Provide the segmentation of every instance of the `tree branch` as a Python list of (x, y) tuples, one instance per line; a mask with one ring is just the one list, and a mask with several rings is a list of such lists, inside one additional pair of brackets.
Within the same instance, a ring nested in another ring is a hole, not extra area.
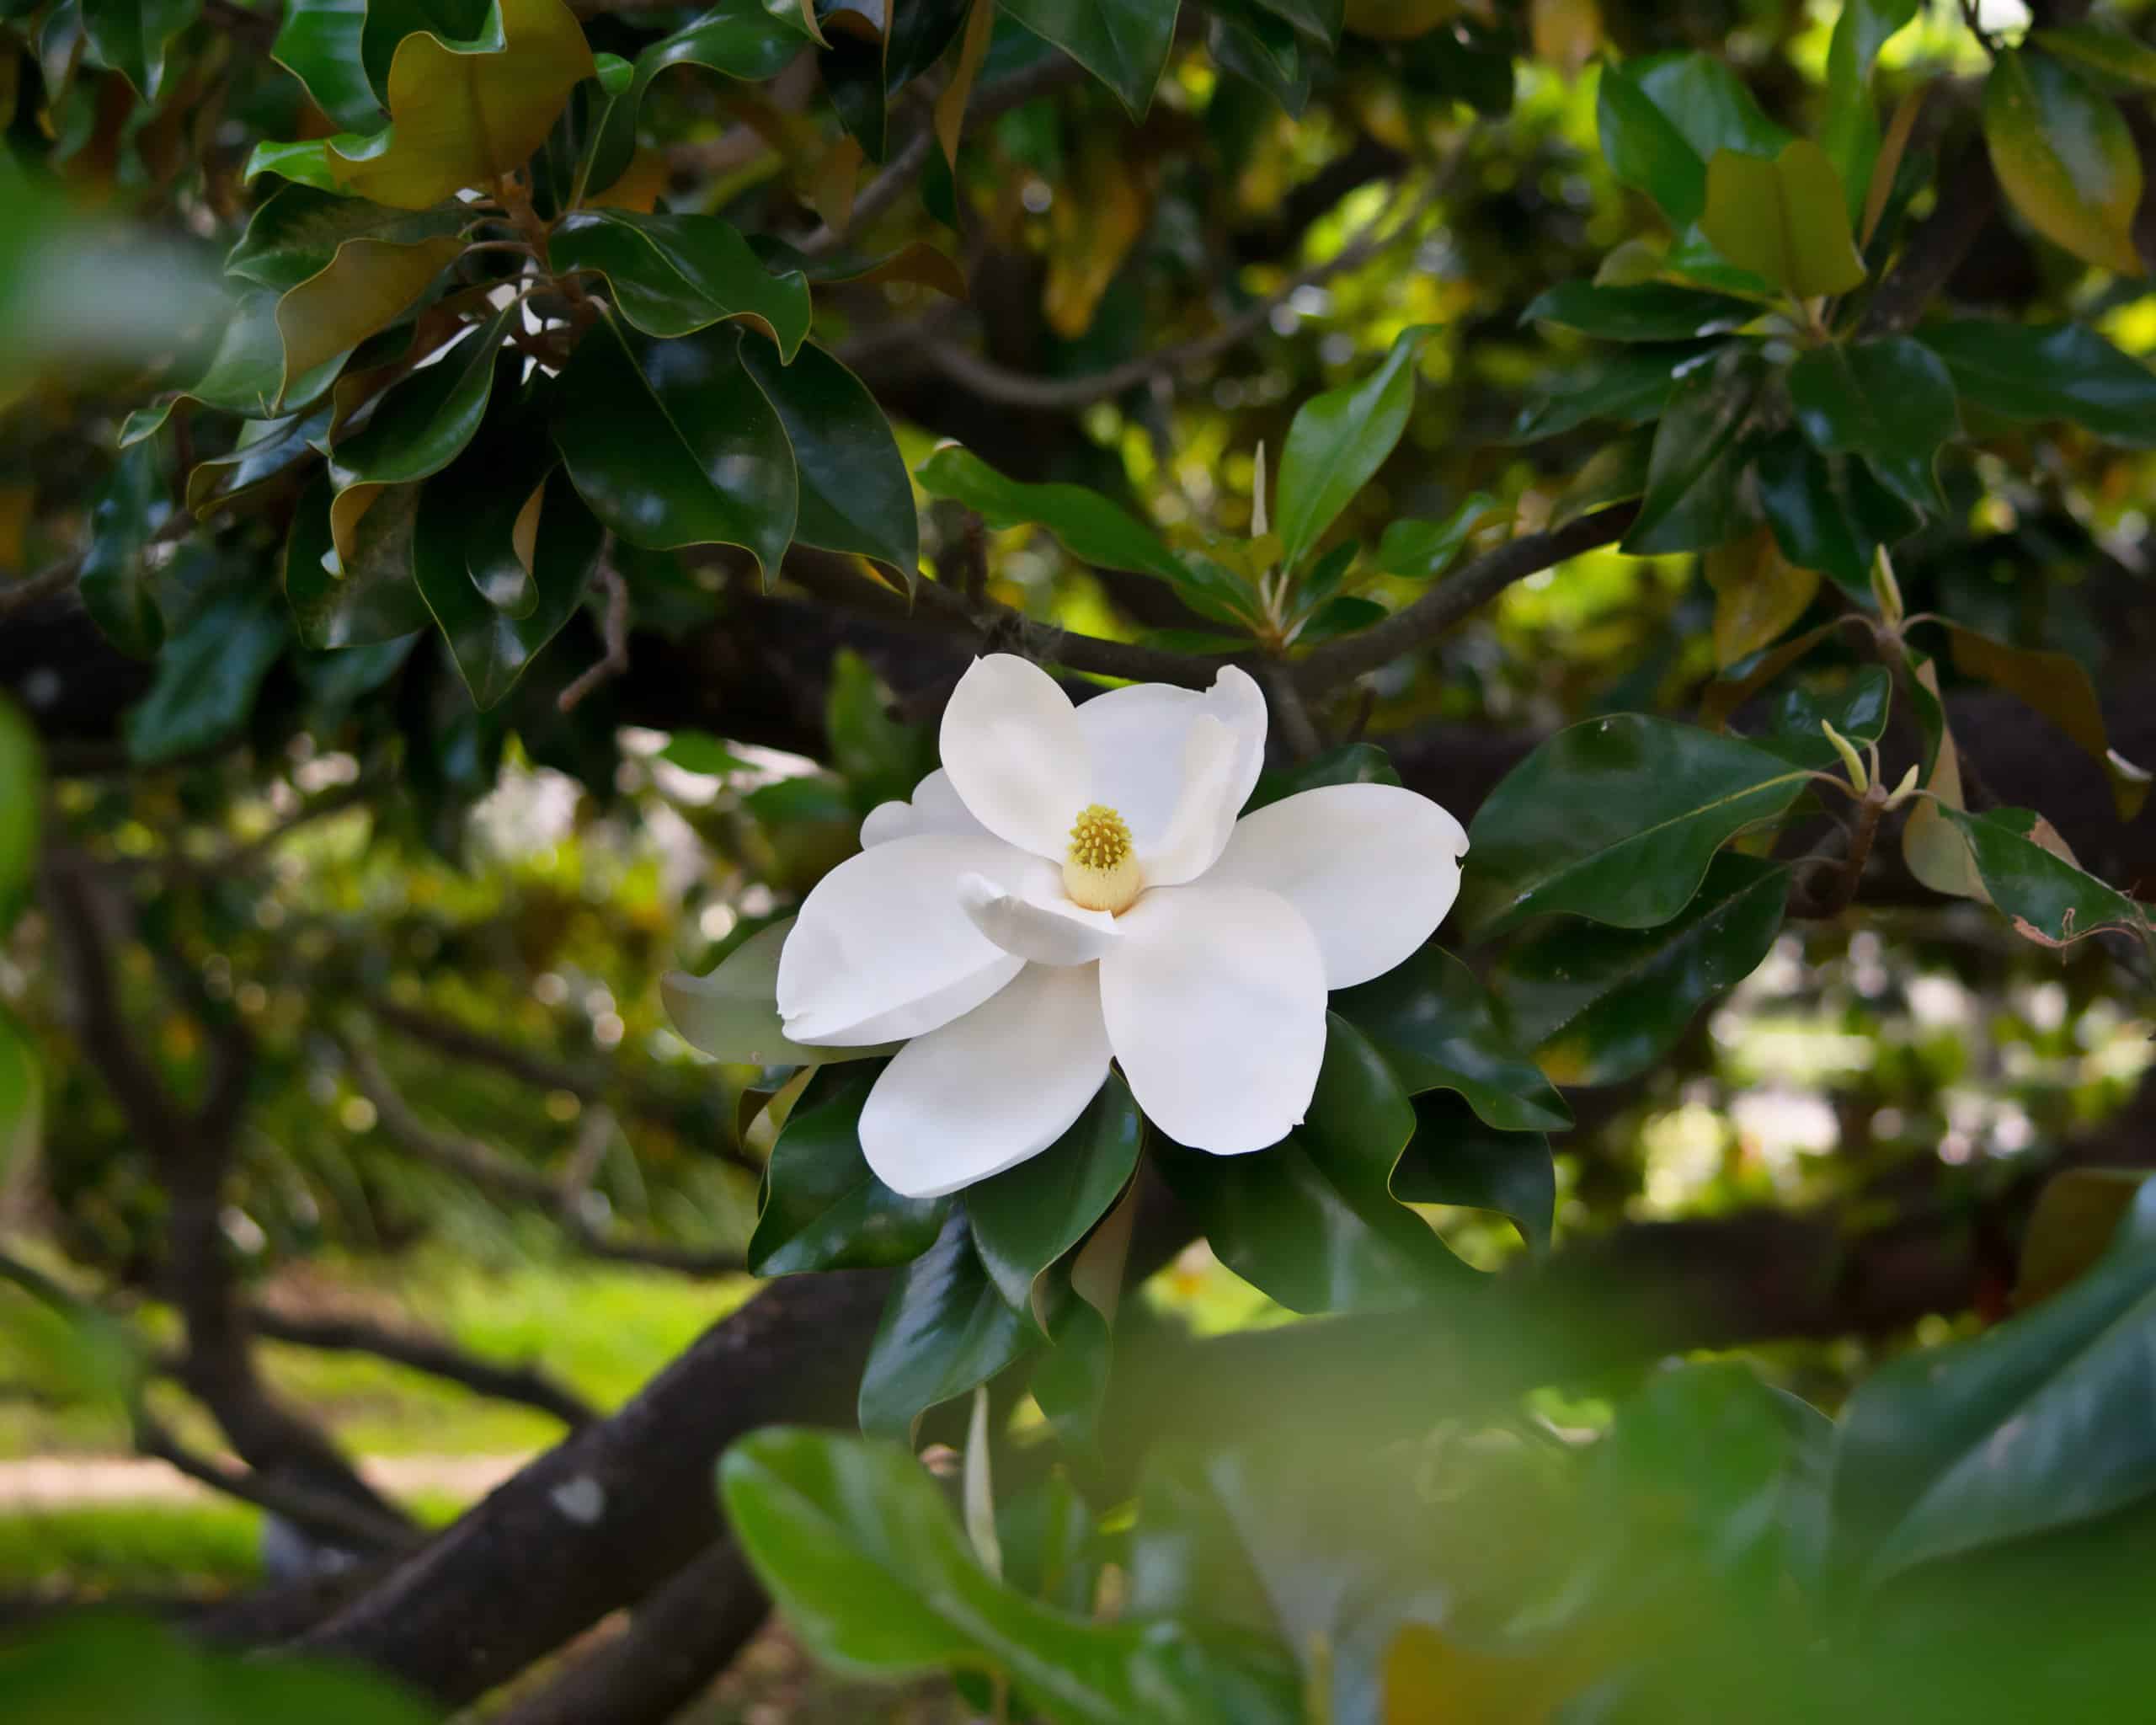
[(85, 558), (79, 554), (61, 559), (35, 574), (19, 581), (0, 586), (0, 620), (72, 590), (79, 575)]
[(136, 1448), (144, 1455), (165, 1461), (180, 1473), (228, 1496), (264, 1509), (320, 1539), (367, 1552), (410, 1549), (415, 1541), (414, 1530), (399, 1515), (375, 1511), (335, 1490), (318, 1489), (255, 1469), (243, 1471), (229, 1468), (183, 1445), (146, 1410), (138, 1408), (134, 1414)]

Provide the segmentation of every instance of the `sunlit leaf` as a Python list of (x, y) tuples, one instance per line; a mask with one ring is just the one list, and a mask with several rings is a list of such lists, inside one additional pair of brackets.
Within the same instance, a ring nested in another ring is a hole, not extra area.
[(2068, 66), (2044, 53), (2011, 49), (2000, 54), (1986, 81), (1983, 108), (1983, 131), (1993, 166), (2015, 209), (2041, 234), (2088, 262), (2123, 275), (2139, 276), (2145, 270), (2132, 232), (2143, 180), (2140, 155), (2120, 110)]

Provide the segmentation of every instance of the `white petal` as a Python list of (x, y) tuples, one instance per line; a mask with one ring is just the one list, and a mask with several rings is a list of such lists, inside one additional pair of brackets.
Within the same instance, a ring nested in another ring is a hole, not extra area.
[(1329, 990), (1348, 987), (1384, 974), (1404, 960), (1433, 933), (1456, 900), (1468, 839), (1459, 821), (1433, 800), (1398, 787), (1361, 782), (1320, 788), (1284, 798), (1242, 819), (1206, 879), (1262, 887), (1289, 900), (1318, 937)]
[(1177, 810), (1157, 848), (1139, 851), (1140, 872), (1146, 886), (1177, 886), (1203, 874), (1220, 855), (1231, 834), (1247, 788), (1237, 790), (1238, 740), (1225, 724), (1209, 714), (1199, 716), (1187, 731)]
[(840, 1032), (817, 1039), (813, 1045), (829, 1048), (873, 1048), (881, 1044), (899, 1043), (939, 1028), (994, 997), (1024, 969), (1025, 960), (1014, 954), (1000, 953), (988, 965), (922, 998), (875, 1015)]
[(1129, 826), (1141, 855), (1161, 846), (1176, 814), (1181, 793), (1187, 734), (1197, 718), (1209, 714), (1227, 726), (1236, 740), (1235, 765), (1230, 781), (1233, 809), (1241, 809), (1262, 768), (1268, 715), (1257, 681), (1238, 668), (1223, 668), (1211, 689), (1203, 693), (1161, 684), (1133, 685), (1091, 697), (1076, 709), (1093, 761), (1095, 799), (1118, 809)]
[(976, 660), (960, 681), (943, 717), (939, 744), (944, 770), (967, 809), (995, 836), (1036, 855), (1061, 862), (1075, 817), (1094, 799), (1091, 762), (1070, 698), (1044, 670), (1015, 655), (996, 654)]
[(985, 836), (987, 830), (967, 810), (950, 783), (948, 775), (939, 768), (925, 777), (915, 790), (910, 802), (891, 801), (877, 806), (863, 821), (860, 841), (865, 849), (899, 838), (933, 832)]
[(958, 889), (961, 904), (979, 930), (1002, 950), (1037, 964), (1053, 966), (1075, 965), (1097, 960), (1120, 937), (1114, 916), (1105, 912), (1088, 911), (1070, 902), (1063, 894), (1059, 872), (1045, 861), (1037, 861), (1035, 869), (1028, 871), (1022, 890), (1015, 892), (979, 873), (961, 877)]
[(1106, 1079), (1109, 1055), (1095, 968), (1032, 965), (992, 1001), (901, 1049), (878, 1080), (860, 1116), (859, 1140), (871, 1169), (883, 1183), (909, 1198), (938, 1197), (1002, 1172), (1052, 1146), (1078, 1119)]
[[(800, 1042), (855, 1045), (921, 1033), (970, 1008), (1009, 977), (1007, 956), (979, 932), (957, 900), (957, 880), (969, 872), (1012, 885), (1022, 880), (1032, 859), (994, 838), (926, 834), (885, 842), (841, 862), (809, 893), (781, 955), (776, 997), (790, 1038)], [(981, 973), (1001, 968), (1002, 977), (982, 981)]]
[(1325, 1048), (1326, 1001), (1322, 962), (1315, 937), (1293, 906), (1277, 895), (1244, 885), (1220, 885), (1210, 876), (1196, 884), (1150, 892), (1120, 919), (1123, 937), (1101, 966), (1102, 1001), (1111, 1044), (1144, 1114), (1179, 1143), (1218, 1154), (1240, 1154), (1274, 1144), (1301, 1121), (1314, 1091)]

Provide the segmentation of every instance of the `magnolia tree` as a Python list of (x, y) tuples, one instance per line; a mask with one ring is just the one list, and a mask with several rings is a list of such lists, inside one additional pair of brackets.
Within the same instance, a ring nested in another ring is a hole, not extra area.
[[(726, 0), (702, 16), (647, 0), (8, 0), (0, 16), (0, 1168), (6, 1315), (141, 1447), (303, 1533), (318, 1574), (134, 1621), (40, 1607), (0, 1652), (0, 1689), (32, 1719), (410, 1720), (499, 1695), (491, 1719), (661, 1721), (695, 1699), (776, 1605), (811, 1653), (870, 1679), (947, 1674), (974, 1713), (1016, 1722), (2139, 1717), (2156, 1496), (2156, 1215), (2146, 1060), (2155, 654), (2144, 551), (2156, 396), (2142, 194), (2156, 64), (2137, 6), (1497, 0)], [(280, 1306), (279, 1268), (541, 1231), (549, 1252), (768, 1279), (620, 1409), (419, 1328)], [(566, 1436), (450, 1525), (423, 1533), (264, 1367), (259, 1343), (366, 1349), (562, 1421)], [(1796, 1157), (1737, 1129), (1769, 1020), (1844, 1050), (1807, 1073), (1826, 1132)], [(1230, 1323), (1188, 1288), (1242, 1286), (1267, 1323)]]

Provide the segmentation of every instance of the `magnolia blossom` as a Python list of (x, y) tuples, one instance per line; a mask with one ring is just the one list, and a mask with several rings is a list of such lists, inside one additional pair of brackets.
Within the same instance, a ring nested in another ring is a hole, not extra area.
[(909, 1197), (941, 1196), (1007, 1169), (1048, 1148), (1078, 1119), (1117, 1061), (1145, 1115), (1182, 1145), (1224, 1155), (1275, 1144), (1304, 1119), (1324, 1055), (1327, 991), (1369, 980), (1398, 964), (1431, 935), (1454, 902), (1468, 840), (1458, 820), (1431, 800), (1399, 788), (1360, 782), (1306, 790), (1236, 820), (1260, 773), (1267, 732), (1266, 703), (1251, 677), (1230, 667), (1204, 694), (1163, 685), (1124, 686), (1075, 706), (1052, 677), (1022, 658), (977, 659), (957, 687), (941, 727), (942, 761), (907, 803), (883, 804), (863, 824), (863, 852), (837, 868), (809, 894), (781, 954), (776, 1001), (788, 1037), (803, 1044), (851, 1047), (904, 1042), (867, 1097), (858, 1130), (867, 1162), (883, 1183)]

